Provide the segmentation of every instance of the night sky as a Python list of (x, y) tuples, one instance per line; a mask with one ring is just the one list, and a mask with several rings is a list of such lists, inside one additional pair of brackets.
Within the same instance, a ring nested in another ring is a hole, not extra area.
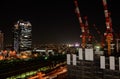
[[(75, 11), (74, 0), (32, 0), (15, 0), (11, 2), (11, 0), (7, 1), (3, 0), (5, 1), (0, 2), (0, 31), (1, 29), (4, 33), (5, 37), (5, 42), (8, 43), (12, 43), (12, 28), (15, 22), (16, 22), (20, 19), (26, 20), (31, 22), (32, 26), (32, 35), (33, 43), (71, 43), (80, 42), (80, 38), (81, 30), (80, 28), (78, 19), (75, 13)], [(93, 27), (91, 26), (95, 23), (98, 28), (102, 33), (105, 32), (106, 26), (105, 28), (105, 23), (104, 12), (102, 4), (102, 0), (78, 0), (79, 4), (79, 7), (81, 12), (81, 16), (88, 16), (88, 20), (90, 28), (90, 32), (94, 34), (97, 33)], [(108, 4), (109, 8), (109, 11), (111, 11), (111, 16), (113, 24), (113, 28), (115, 32), (119, 32), (120, 24), (120, 19), (119, 21), (120, 15), (120, 5), (119, 0), (109, 0)], [(117, 2), (114, 2), (115, 1)]]

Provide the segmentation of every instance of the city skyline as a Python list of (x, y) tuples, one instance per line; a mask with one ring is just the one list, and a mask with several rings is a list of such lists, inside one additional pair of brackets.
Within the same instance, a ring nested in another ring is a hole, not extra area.
[[(30, 21), (33, 26), (33, 32), (32, 30), (33, 38), (33, 43), (63, 43), (80, 42), (80, 38), (81, 30), (80, 28), (78, 19), (75, 13), (75, 11), (74, 0), (69, 0), (63, 1), (59, 0), (61, 1), (43, 1), (39, 2), (31, 1), (15, 1), (1, 2), (0, 8), (1, 10), (0, 21), (1, 19), (0, 26), (1, 26), (0, 29), (4, 34), (5, 32), (5, 39), (9, 44), (9, 41), (8, 40), (12, 38), (12, 27), (13, 27), (15, 22), (16, 22), (20, 19), (26, 20)], [(95, 23), (98, 27), (100, 31), (105, 32), (106, 26), (105, 28), (105, 23), (104, 10), (102, 4), (102, 0), (95, 0), (91, 1), (85, 0), (79, 0), (79, 6), (82, 17), (83, 18), (84, 16), (88, 16), (88, 21), (90, 26)], [(119, 19), (120, 17), (119, 12), (120, 14), (119, 8), (120, 6), (115, 3), (119, 3), (117, 1), (115, 2), (110, 0), (108, 3), (109, 7), (109, 11), (111, 11), (111, 15), (114, 29), (115, 31), (119, 31), (119, 28), (118, 30), (120, 24)], [(94, 27), (91, 31), (94, 33), (95, 33)], [(12, 41), (11, 39), (10, 44)]]

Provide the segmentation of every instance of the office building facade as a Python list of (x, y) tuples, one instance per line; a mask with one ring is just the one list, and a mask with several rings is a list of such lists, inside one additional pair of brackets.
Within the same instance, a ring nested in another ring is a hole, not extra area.
[(14, 50), (16, 50), (18, 52), (27, 51), (31, 51), (32, 45), (32, 26), (30, 22), (29, 21), (25, 21), (21, 20), (17, 22), (14, 26)]
[(1, 30), (0, 32), (0, 50), (3, 50), (3, 46), (4, 36), (4, 32), (3, 34)]

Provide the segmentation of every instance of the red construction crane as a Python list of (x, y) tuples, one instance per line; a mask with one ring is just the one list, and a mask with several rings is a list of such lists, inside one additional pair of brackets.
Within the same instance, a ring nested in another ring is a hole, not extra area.
[(106, 36), (106, 40), (108, 48), (108, 55), (111, 55), (111, 44), (113, 40), (112, 26), (112, 21), (110, 17), (110, 15), (107, 8), (107, 4), (106, 0), (101, 0), (103, 1), (104, 11), (106, 22), (106, 29), (107, 27), (105, 35)]
[(82, 39), (82, 45), (81, 43), (82, 48), (85, 48), (86, 44), (86, 34), (85, 27), (82, 20), (80, 13), (80, 10), (79, 9), (77, 0), (74, 0), (74, 2), (76, 9), (75, 10), (77, 14), (77, 16), (79, 20), (80, 25), (82, 33), (82, 35), (80, 36)]
[(86, 16), (84, 17), (85, 21), (85, 30), (87, 39), (87, 43), (88, 43), (92, 44), (92, 40), (94, 37), (95, 36), (91, 35), (89, 28), (88, 21), (88, 17)]
[(98, 29), (94, 23), (93, 26), (97, 32), (101, 39), (100, 40), (100, 46), (103, 48), (105, 44), (105, 39), (102, 34)]

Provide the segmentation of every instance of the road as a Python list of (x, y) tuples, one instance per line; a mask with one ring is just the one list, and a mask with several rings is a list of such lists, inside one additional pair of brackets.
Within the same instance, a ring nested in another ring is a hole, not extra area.
[(40, 79), (54, 79), (58, 77), (58, 76), (67, 72), (67, 70), (66, 66), (62, 67), (62, 66), (58, 68), (53, 71), (49, 72), (51, 73), (46, 74), (40, 73), (42, 72), (36, 73), (38, 74), (27, 79), (37, 79), (35, 78)]

